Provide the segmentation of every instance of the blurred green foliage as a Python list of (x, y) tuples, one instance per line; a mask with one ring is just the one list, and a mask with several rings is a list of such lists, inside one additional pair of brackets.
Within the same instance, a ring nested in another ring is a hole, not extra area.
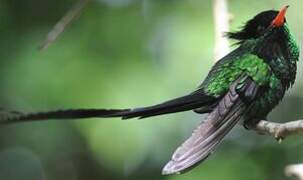
[[(191, 92), (203, 80), (213, 63), (213, 30), (212, 1), (185, 0), (96, 0), (91, 2), (76, 21), (68, 27), (59, 39), (46, 50), (41, 52), (37, 51), (37, 47), (51, 28), (64, 14), (75, 1), (69, 0), (1, 0), (0, 5), (0, 88), (1, 106), (28, 111), (46, 110), (62, 108), (93, 107), (120, 108), (150, 105)], [(147, 179), (190, 180), (203, 179), (212, 180), (259, 179), (284, 179), (283, 169), (287, 164), (303, 162), (303, 143), (299, 137), (291, 137), (282, 144), (275, 143), (272, 138), (243, 130), (240, 126), (234, 130), (214, 155), (201, 165), (186, 174), (177, 176), (160, 176), (161, 170), (177, 146), (190, 135), (193, 128), (201, 121), (202, 117), (191, 112), (183, 113), (152, 118), (140, 121), (122, 121), (115, 119), (101, 119), (74, 121), (53, 121), (29, 123), (0, 127), (0, 179), (10, 180), (21, 179), (29, 180), (42, 179), (129, 179), (136, 180)], [(274, 0), (258, 1), (241, 0), (241, 1), (230, 0), (230, 10), (234, 16), (231, 29), (236, 30), (247, 20), (262, 10), (277, 9), (286, 4), (291, 6), (287, 15), (290, 26), (301, 45), (303, 39), (302, 12), (303, 4), (301, 0), (278, 1)], [(279, 107), (270, 116), (275, 120), (292, 120), (303, 117), (303, 98), (302, 63), (300, 63), (296, 84)]]

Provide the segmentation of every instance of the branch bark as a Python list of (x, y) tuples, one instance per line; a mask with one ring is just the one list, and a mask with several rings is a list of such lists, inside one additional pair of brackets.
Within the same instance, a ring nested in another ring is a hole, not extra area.
[(283, 123), (278, 123), (262, 120), (253, 128), (258, 132), (263, 134), (267, 134), (272, 136), (277, 140), (280, 142), (288, 136), (290, 135), (299, 134), (303, 134), (303, 120), (299, 120)]

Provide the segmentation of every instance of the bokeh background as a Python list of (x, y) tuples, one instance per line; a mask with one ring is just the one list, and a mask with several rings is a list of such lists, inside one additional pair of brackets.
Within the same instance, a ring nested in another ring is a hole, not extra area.
[[(54, 44), (43, 52), (36, 49), (48, 32), (75, 2), (71, 0), (0, 0), (0, 98), (2, 107), (24, 111), (51, 110), (61, 108), (95, 108), (123, 108), (150, 105), (189, 93), (199, 85), (213, 64), (214, 34), (212, 0), (92, 0), (77, 19), (65, 31)], [(191, 133), (194, 128), (204, 117), (191, 112), (187, 112), (141, 120), (123, 121), (116, 119), (98, 119), (71, 121), (55, 121), (27, 123), (0, 127), (0, 180), (42, 180), (123, 179), (140, 180), (144, 179), (189, 180), (203, 179), (208, 180), (236, 180), (240, 179), (253, 180), (286, 179), (283, 172), (286, 165), (303, 162), (303, 142), (300, 136), (289, 137), (280, 145), (272, 137), (258, 135), (252, 131), (246, 131), (240, 126), (234, 129), (219, 148), (217, 152), (201, 165), (186, 174), (174, 176), (161, 176), (161, 169), (170, 158), (173, 152)], [(291, 7), (287, 15), (288, 22), (300, 45), (303, 39), (303, 0), (278, 1), (274, 0), (255, 1), (247, 0), (229, 0), (229, 8), (233, 15), (231, 27), (234, 31), (247, 20), (262, 10), (277, 9), (288, 3)], [(287, 121), (303, 118), (303, 90), (302, 65), (300, 61), (298, 71), (297, 82), (281, 104), (271, 115), (270, 119), (277, 121)]]

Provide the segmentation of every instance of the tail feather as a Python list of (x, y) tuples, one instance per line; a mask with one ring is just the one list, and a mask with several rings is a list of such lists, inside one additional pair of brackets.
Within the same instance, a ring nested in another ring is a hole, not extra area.
[[(163, 174), (173, 174), (182, 172), (200, 163), (208, 157), (217, 147), (226, 135), (233, 128), (246, 112), (249, 107), (246, 103), (251, 98), (256, 97), (259, 88), (250, 78), (244, 77), (244, 83), (241, 78), (233, 84), (230, 88), (229, 92), (222, 98), (218, 104), (214, 109), (209, 115), (205, 123), (200, 124), (197, 129), (193, 132), (192, 136), (188, 139), (176, 150), (171, 159), (163, 169)], [(240, 95), (239, 90), (243, 92), (249, 97), (247, 100)]]
[(223, 100), (219, 104), (215, 110), (209, 115), (207, 121), (199, 125), (197, 129), (193, 133), (193, 135), (180, 146), (175, 152), (172, 157), (171, 161), (167, 163), (163, 170), (163, 174), (172, 174), (182, 172), (200, 163), (208, 157), (216, 148), (220, 143), (227, 133), (234, 127), (236, 123), (240, 120), (241, 116), (245, 109), (242, 102), (234, 102), (236, 103), (232, 109), (230, 109), (225, 113), (219, 109), (223, 109), (222, 106), (225, 106)]
[(136, 117), (141, 118), (145, 118), (153, 116), (184, 111), (190, 110), (201, 107), (206, 106), (213, 104), (215, 97), (207, 96), (202, 93), (197, 91), (197, 92), (178, 98), (156, 105), (142, 108), (130, 109), (73, 109), (53, 111), (33, 113), (25, 113), (13, 111), (9, 113), (5, 116), (0, 116), (0, 123), (4, 124), (7, 123), (13, 123), (20, 122), (33, 121), (53, 119), (69, 119), (92, 118), (122, 117), (120, 118), (125, 119), (134, 118)]
[(205, 106), (210, 106), (215, 100), (215, 98), (211, 96), (208, 96), (204, 94), (197, 92), (198, 93), (193, 93), (189, 95), (174, 99), (157, 105), (141, 108), (137, 108), (127, 112), (116, 113), (121, 115), (123, 119), (127, 119), (137, 117), (141, 118), (145, 118), (158, 115), (173, 113), (178, 112), (186, 111)]
[(115, 113), (127, 112), (131, 110), (127, 109), (113, 110), (103, 109), (71, 109), (67, 110), (62, 110), (52, 111), (33, 113), (25, 113), (16, 111), (10, 112), (6, 112), (6, 114), (2, 114), (0, 118), (0, 124), (9, 124), (19, 122), (36, 121), (54, 119), (77, 119), (88, 118), (109, 117), (114, 117)]

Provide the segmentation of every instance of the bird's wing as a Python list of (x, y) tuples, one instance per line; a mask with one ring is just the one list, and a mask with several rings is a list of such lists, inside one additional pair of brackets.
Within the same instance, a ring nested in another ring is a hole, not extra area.
[(236, 80), (231, 86), (230, 89), (213, 110), (209, 115), (206, 121), (198, 126), (198, 128), (193, 132), (192, 136), (183, 143), (175, 152), (172, 157), (171, 161), (167, 163), (163, 170), (163, 174), (172, 174), (179, 173), (183, 171), (196, 165), (206, 159), (215, 149), (221, 141), (226, 134), (231, 130), (240, 119), (247, 109), (248, 107), (247, 102), (256, 97), (260, 88), (250, 77), (245, 75)]

